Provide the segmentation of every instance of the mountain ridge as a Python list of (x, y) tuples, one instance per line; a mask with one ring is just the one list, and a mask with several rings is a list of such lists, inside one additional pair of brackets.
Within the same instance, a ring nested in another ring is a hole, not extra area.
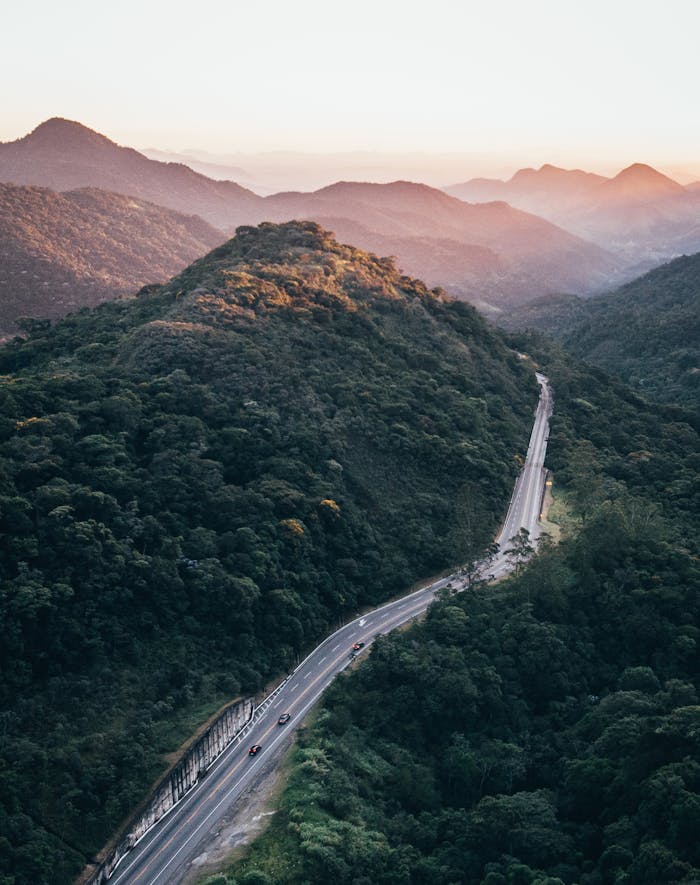
[(18, 184), (44, 186), (60, 192), (88, 186), (136, 197), (188, 214), (198, 214), (221, 229), (230, 229), (247, 220), (247, 213), (262, 200), (255, 194), (232, 181), (215, 181), (180, 163), (164, 163), (150, 159), (133, 148), (121, 146), (80, 123), (59, 118), (52, 118), (38, 126), (29, 134), (12, 142), (0, 143), (0, 180)]
[(576, 356), (619, 376), (633, 389), (647, 397), (665, 402), (676, 402), (697, 410), (700, 381), (700, 253), (678, 258), (651, 271), (610, 293), (585, 300), (571, 296), (536, 300), (510, 312), (503, 322), (509, 329), (535, 328), (552, 335)]
[(537, 170), (520, 169), (508, 182), (498, 179), (477, 179), (444, 188), (450, 194), (464, 200), (503, 198), (513, 205), (541, 216), (569, 231), (614, 253), (630, 267), (646, 263), (652, 267), (686, 252), (700, 250), (700, 192), (691, 185), (685, 187), (647, 164), (634, 162), (610, 178), (594, 176), (579, 170), (563, 170), (546, 165)]
[[(345, 226), (361, 237), (356, 244), (370, 249), (387, 237), (398, 258), (414, 274), (434, 285), (443, 285), (452, 295), (495, 309), (533, 294), (565, 290), (588, 292), (607, 288), (617, 279), (622, 265), (611, 255), (538, 217), (498, 202), (485, 206), (469, 205), (426, 185), (403, 181), (387, 184), (339, 182), (311, 193), (289, 192), (262, 198), (232, 182), (214, 181), (184, 166), (158, 163), (129, 148), (124, 148), (78, 123), (55, 117), (16, 142), (0, 144), (0, 179), (67, 190), (80, 186), (90, 186), (128, 194), (180, 211), (197, 214), (226, 233), (243, 224), (257, 224), (263, 221), (284, 222), (297, 218), (338, 219), (338, 236), (346, 239)], [(431, 248), (445, 258), (442, 268), (430, 253)], [(482, 251), (486, 248), (496, 256), (493, 260)], [(52, 138), (60, 143), (53, 152)]]
[(397, 272), (394, 264), (341, 244), (312, 222), (248, 227), (161, 287), (82, 311), (0, 348), (0, 456), (3, 466), (0, 518), (4, 544), (0, 700), (5, 715), (0, 746), (0, 832), (0, 871), (11, 870), (15, 885), (68, 884), (137, 804), (195, 724), (233, 698), (253, 695), (289, 668), (351, 611), (382, 601), (488, 543), (507, 503), (521, 452), (526, 451), (537, 387), (532, 371), (471, 306), (449, 300)]
[(0, 184), (0, 336), (17, 332), (17, 317), (57, 318), (72, 310), (123, 295), (130, 295), (145, 284), (160, 282), (220, 242), (223, 235), (197, 216), (186, 215), (134, 198), (88, 188), (60, 193), (34, 186)]

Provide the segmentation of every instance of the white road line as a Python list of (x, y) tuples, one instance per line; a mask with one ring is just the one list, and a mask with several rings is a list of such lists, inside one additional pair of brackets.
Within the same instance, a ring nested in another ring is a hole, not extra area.
[(280, 699), (273, 705), (273, 709), (278, 707), (282, 701), (282, 699)]
[[(526, 523), (537, 525), (537, 516), (532, 505), (532, 490), (538, 488), (543, 460), (541, 454), (542, 444), (546, 445), (548, 424), (551, 408), (549, 400), (549, 391), (543, 378), (538, 374), (541, 391), (540, 407), (536, 410), (535, 420), (526, 457), (533, 455), (531, 462), (522, 472), (516, 484), (515, 501), (519, 502), (524, 497), (527, 506), (519, 507), (521, 512), (511, 513), (504, 527), (510, 532), (506, 538), (503, 530), (498, 542), (507, 541), (518, 518), (522, 520), (519, 525)], [(388, 632), (400, 624), (406, 622), (427, 608), (437, 589), (446, 585), (451, 578), (438, 580), (427, 588), (422, 588), (410, 594), (398, 605), (390, 602), (378, 607), (371, 615), (376, 615), (383, 611), (388, 615), (388, 623), (378, 625), (375, 629)], [(201, 830), (221, 803), (219, 803), (177, 850), (156, 875), (156, 881), (172, 862)], [(302, 700), (301, 717), (314, 704), (326, 688), (327, 684), (318, 688), (306, 703)], [(492, 571), (504, 572), (508, 570), (505, 557), (501, 555), (492, 565)], [(335, 661), (329, 668), (337, 673), (349, 664), (351, 660)], [(256, 764), (258, 759), (227, 793), (227, 797), (238, 787)], [(238, 745), (237, 741), (224, 750), (216, 764), (229, 756), (229, 750)], [(127, 875), (139, 858), (135, 858), (129, 867), (121, 873), (120, 879)], [(180, 806), (181, 813), (188, 804), (187, 800), (194, 797), (191, 791)], [(299, 681), (291, 687), (290, 692), (294, 692), (301, 686)], [(337, 651), (344, 643), (339, 641), (332, 650)], [(400, 611), (410, 604), (412, 608), (407, 612)], [(178, 818), (174, 814), (169, 823), (177, 822)], [(538, 450), (538, 459), (534, 460), (534, 450)], [(353, 636), (347, 640), (350, 644), (356, 640)], [(283, 699), (278, 699), (274, 706), (279, 706)], [(271, 743), (274, 747), (282, 735)], [(313, 674), (309, 672), (303, 679), (307, 679)], [(164, 833), (169, 829), (167, 825), (160, 833)], [(155, 856), (160, 855), (163, 849), (159, 849)], [(360, 626), (368, 620), (363, 618)], [(152, 842), (158, 837), (155, 832)], [(308, 656), (309, 663), (313, 653)], [(342, 626), (337, 632), (343, 631)]]
[[(261, 760), (257, 758), (250, 767), (229, 790), (195, 830), (190, 835), (181, 845), (168, 861), (155, 875), (152, 881), (156, 881), (172, 862), (182, 851), (186, 846), (200, 831), (210, 818), (238, 787), (242, 782), (254, 769)], [(298, 716), (303, 717), (309, 709), (313, 706), (323, 693), (327, 686), (322, 686), (302, 708)], [(284, 737), (285, 732), (281, 730), (279, 736), (274, 738), (269, 747), (270, 751)]]
[(323, 656), (325, 657), (321, 658), (319, 664), (320, 664), (326, 661), (327, 660), (327, 656)]

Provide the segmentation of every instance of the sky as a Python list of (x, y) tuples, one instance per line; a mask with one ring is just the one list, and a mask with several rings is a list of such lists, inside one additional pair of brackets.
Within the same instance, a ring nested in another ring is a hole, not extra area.
[(52, 115), (77, 120), (122, 144), (173, 150), (198, 149), (235, 157), (273, 151), (324, 153), (363, 151), (394, 157), (412, 154), (426, 166), (462, 161), (466, 174), (496, 174), (546, 162), (610, 173), (636, 160), (700, 178), (700, 116), (697, 112), (697, 87), (700, 82), (700, 2), (696, 0), (483, 0), (354, 0), (345, 4), (324, 0), (200, 0), (196, 3), (173, 0), (122, 0), (118, 3), (96, 3), (92, 0), (30, 0), (9, 5), (3, 12), (3, 49), (0, 59), (3, 89), (0, 141), (16, 139)]

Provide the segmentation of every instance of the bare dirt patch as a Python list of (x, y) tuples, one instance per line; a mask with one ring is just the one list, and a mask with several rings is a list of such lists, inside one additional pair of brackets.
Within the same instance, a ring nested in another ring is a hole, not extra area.
[(208, 876), (218, 873), (225, 864), (235, 859), (265, 828), (277, 810), (278, 800), (284, 784), (286, 769), (281, 757), (291, 749), (285, 741), (269, 758), (258, 779), (229, 811), (223, 821), (218, 833), (214, 834), (201, 853), (192, 860), (181, 881), (183, 885), (194, 885)]

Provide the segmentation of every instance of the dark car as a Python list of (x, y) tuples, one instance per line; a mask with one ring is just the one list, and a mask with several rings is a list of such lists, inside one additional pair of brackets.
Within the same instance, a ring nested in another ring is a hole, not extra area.
[(278, 719), (278, 725), (283, 725), (287, 723), (290, 719), (292, 714), (288, 713), (282, 713)]
[(363, 642), (355, 642), (352, 646), (353, 651), (358, 651), (365, 647), (365, 643)]
[(261, 745), (255, 745), (251, 746), (248, 752), (249, 757), (250, 756), (254, 756), (258, 754), (262, 749)]

